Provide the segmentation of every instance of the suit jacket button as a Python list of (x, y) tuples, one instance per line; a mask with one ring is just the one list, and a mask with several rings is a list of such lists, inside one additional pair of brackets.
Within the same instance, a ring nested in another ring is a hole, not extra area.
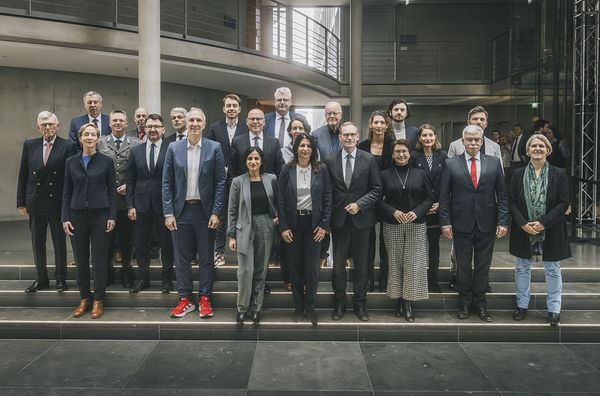
[(53, 174), (56, 174), (56, 171), (54, 171)]
[(51, 182), (49, 182), (49, 186), (52, 186), (53, 183)]
[(38, 182), (37, 185), (40, 186), (42, 184)]
[(51, 194), (49, 194), (49, 197), (52, 198), (54, 196)]
[(33, 171), (34, 176), (36, 173), (36, 171)]

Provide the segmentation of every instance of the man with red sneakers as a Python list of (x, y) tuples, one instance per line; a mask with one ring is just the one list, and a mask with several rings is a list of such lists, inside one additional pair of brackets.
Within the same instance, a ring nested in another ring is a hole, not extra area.
[(170, 312), (172, 318), (182, 317), (195, 310), (191, 262), (197, 249), (199, 265), (199, 309), (201, 318), (209, 318), (213, 316), (210, 300), (214, 276), (214, 247), (215, 231), (218, 227), (225, 197), (225, 172), (224, 157), (219, 143), (203, 138), (202, 134), (206, 126), (206, 117), (200, 108), (191, 108), (186, 117), (187, 138), (170, 143), (166, 155), (163, 170), (163, 212), (165, 216), (165, 225), (172, 232), (179, 302)]

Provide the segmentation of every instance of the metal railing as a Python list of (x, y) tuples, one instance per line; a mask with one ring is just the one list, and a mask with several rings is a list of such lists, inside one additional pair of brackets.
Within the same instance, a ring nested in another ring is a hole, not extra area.
[[(270, 0), (161, 0), (161, 36), (175, 38), (256, 53), (266, 56), (283, 59), (291, 63), (298, 63), (326, 74), (340, 82), (343, 73), (340, 38), (320, 22), (295, 9)], [(130, 31), (137, 31), (138, 0), (3, 0), (0, 4), (0, 13), (111, 28)]]

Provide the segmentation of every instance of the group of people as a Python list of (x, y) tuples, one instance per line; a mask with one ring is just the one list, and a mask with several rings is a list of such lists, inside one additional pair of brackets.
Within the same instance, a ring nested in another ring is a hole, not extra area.
[[(45, 251), (46, 231), (49, 226), (54, 244), (57, 292), (66, 291), (66, 235), (71, 237), (81, 301), (72, 316), (80, 317), (90, 310), (92, 319), (102, 317), (106, 286), (111, 282), (113, 252), (121, 250), (123, 286), (135, 294), (149, 287), (150, 252), (154, 240), (161, 246), (162, 292), (171, 292), (174, 264), (179, 301), (169, 314), (176, 319), (198, 309), (201, 318), (213, 317), (211, 299), (216, 261), (223, 260), (225, 244), (237, 255), (238, 290), (236, 323), (241, 326), (247, 320), (260, 324), (269, 258), (277, 254), (285, 269), (284, 280), (292, 292), (295, 323), (306, 319), (314, 325), (319, 323), (316, 305), (320, 266), (331, 241), (333, 250), (332, 284), (335, 301), (332, 320), (342, 320), (347, 310), (347, 260), (352, 259), (353, 312), (360, 321), (368, 321), (367, 293), (375, 287), (374, 260), (379, 233), (380, 272), (379, 288), (397, 302), (396, 316), (415, 321), (414, 302), (429, 298), (429, 292), (441, 292), (438, 278), (440, 234), (453, 239), (453, 254), (456, 264), (456, 288), (460, 295), (459, 320), (468, 318), (473, 309), (482, 321), (493, 321), (485, 303), (494, 242), (510, 232), (510, 252), (517, 257), (515, 277), (517, 300), (514, 320), (524, 320), (529, 304), (531, 264), (543, 260), (547, 280), (549, 324), (559, 323), (561, 286), (560, 261), (570, 256), (564, 214), (569, 203), (565, 171), (547, 163), (554, 147), (546, 137), (537, 133), (526, 139), (525, 148), (528, 162), (513, 172), (508, 190), (505, 183), (500, 146), (483, 135), (489, 116), (481, 105), (470, 110), (462, 136), (443, 152), (434, 126), (425, 123), (416, 129), (405, 122), (411, 116), (406, 100), (392, 100), (387, 110), (370, 114), (368, 138), (359, 143), (359, 128), (351, 122), (342, 122), (342, 106), (334, 101), (325, 106), (326, 125), (312, 131), (304, 116), (290, 111), (292, 95), (289, 89), (281, 86), (274, 94), (276, 112), (265, 114), (259, 109), (250, 109), (245, 123), (240, 119), (241, 99), (232, 93), (223, 98), (224, 119), (210, 125), (206, 132), (206, 116), (200, 108), (174, 108), (169, 114), (175, 133), (165, 137), (164, 118), (141, 107), (135, 110), (136, 128), (128, 133), (126, 112), (116, 109), (107, 116), (101, 114), (102, 96), (92, 91), (83, 95), (87, 114), (72, 120), (68, 140), (57, 136), (60, 124), (56, 115), (43, 110), (36, 121), (42, 137), (24, 142), (16, 203), (21, 214), (28, 214), (38, 279), (25, 291), (32, 292), (49, 287)], [(198, 304), (194, 297), (192, 261), (199, 264)], [(137, 276), (131, 264), (133, 240), (135, 244)], [(94, 292), (91, 288), (90, 258), (93, 265)]]

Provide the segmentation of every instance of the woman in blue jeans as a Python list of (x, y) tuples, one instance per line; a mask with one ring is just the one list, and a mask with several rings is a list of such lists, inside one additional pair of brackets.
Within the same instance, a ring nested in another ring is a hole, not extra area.
[(529, 305), (532, 262), (543, 262), (548, 293), (547, 297), (548, 321), (551, 326), (557, 326), (560, 322), (562, 280), (559, 261), (571, 257), (571, 251), (568, 238), (565, 216), (569, 203), (568, 181), (564, 170), (553, 166), (547, 162), (547, 158), (552, 152), (552, 147), (546, 136), (535, 134), (526, 141), (526, 151), (531, 160), (525, 167), (517, 169), (512, 175), (510, 186), (512, 222), (509, 245), (509, 252), (517, 257), (515, 277), (517, 307), (513, 315), (514, 320), (520, 321), (525, 318)]

